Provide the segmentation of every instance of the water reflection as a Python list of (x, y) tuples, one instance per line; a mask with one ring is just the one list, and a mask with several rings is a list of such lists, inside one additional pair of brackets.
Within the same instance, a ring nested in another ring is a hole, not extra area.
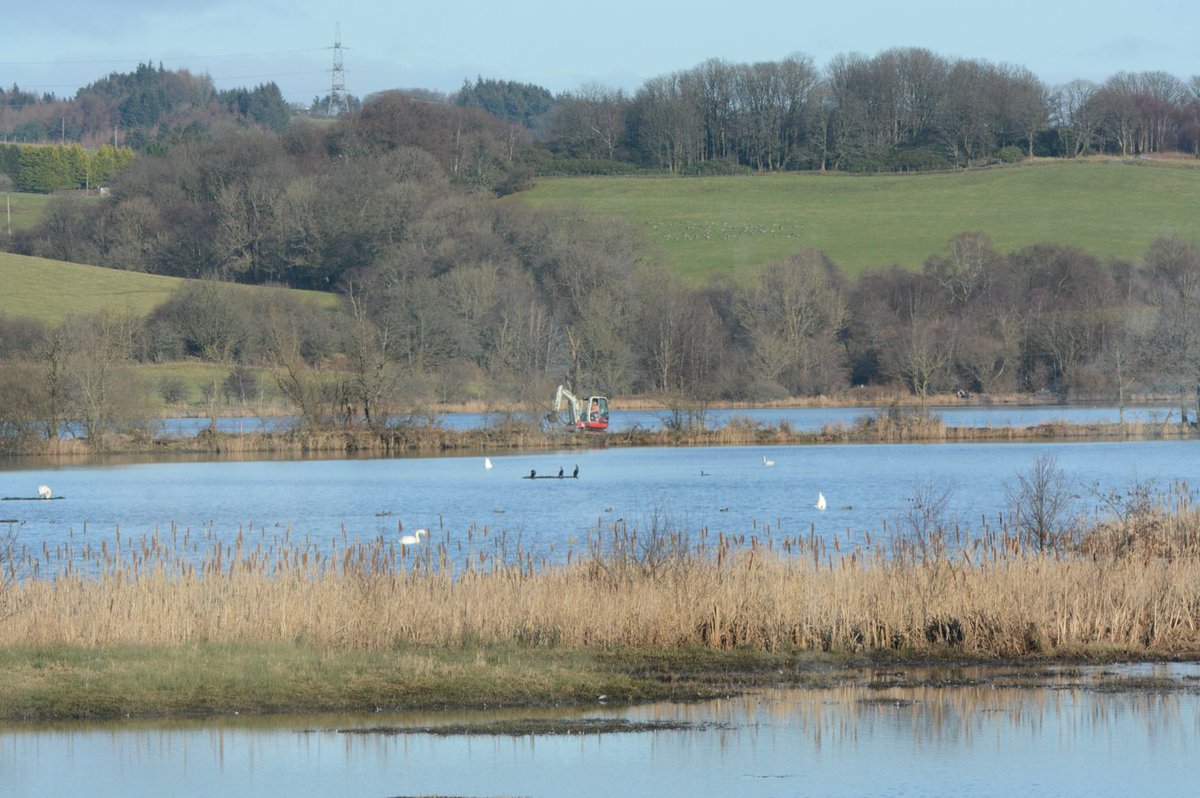
[[(717, 701), (618, 708), (322, 716), (0, 729), (0, 774), (7, 796), (86, 794), (90, 796), (198, 795), (613, 795), (775, 796), (780, 795), (1187, 795), (1194, 789), (1194, 755), (1200, 752), (1200, 702), (1195, 690), (1196, 666), (1154, 666), (1163, 683), (1156, 689), (1109, 689), (1104, 670), (1070, 671), (1047, 686), (1018, 686), (1019, 678), (973, 682), (957, 687), (888, 686), (887, 674), (827, 690), (774, 689)], [(395, 734), (344, 734), (345, 728), (494, 721), (532, 716), (573, 719), (588, 717), (683, 721), (694, 725), (687, 730), (605, 735), (540, 736)]]

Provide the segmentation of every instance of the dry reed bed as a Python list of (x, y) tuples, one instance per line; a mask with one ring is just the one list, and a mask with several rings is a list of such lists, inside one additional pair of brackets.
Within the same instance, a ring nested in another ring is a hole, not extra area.
[(653, 529), (610, 528), (553, 562), (505, 551), (502, 543), (477, 538), (468, 552), (445, 531), (435, 543), (405, 552), (392, 541), (327, 540), (331, 547), (265, 530), (240, 534), (234, 544), (180, 530), (79, 550), (72, 544), (36, 552), (14, 549), (4, 567), (7, 580), (0, 594), (0, 645), (91, 645), (208, 643), (296, 643), (321, 648), (466, 647), (477, 644), (583, 647), (687, 647), (846, 651), (893, 649), (920, 653), (950, 648), (966, 656), (988, 657), (1109, 655), (1161, 656), (1200, 652), (1200, 514), (1186, 506), (1173, 514), (1097, 527), (1081, 546), (1035, 554), (1008, 532), (988, 532), (967, 540), (925, 539), (923, 548), (897, 538), (848, 551), (803, 536), (772, 541)]

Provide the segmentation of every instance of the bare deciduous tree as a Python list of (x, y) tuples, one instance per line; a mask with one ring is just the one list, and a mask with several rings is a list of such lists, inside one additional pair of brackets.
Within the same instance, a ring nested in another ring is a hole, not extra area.
[(897, 338), (893, 346), (885, 351), (885, 368), (892, 377), (899, 380), (917, 396), (923, 407), (932, 392), (950, 387), (952, 374), (951, 367), (954, 361), (954, 342), (942, 325), (918, 319), (914, 320), (896, 330)]
[(1007, 485), (1005, 491), (1015, 525), (1022, 542), (1041, 551), (1058, 549), (1070, 543), (1074, 529), (1072, 512), (1074, 497), (1071, 481), (1052, 456), (1045, 455), (1038, 458), (1028, 470), (1015, 475), (1014, 482)]

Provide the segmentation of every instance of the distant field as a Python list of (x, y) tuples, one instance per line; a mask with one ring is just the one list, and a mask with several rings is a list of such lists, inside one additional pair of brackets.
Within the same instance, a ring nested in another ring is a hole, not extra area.
[(41, 217), (47, 205), (51, 199), (51, 195), (16, 192), (4, 192), (4, 196), (0, 198), (0, 232), (7, 232), (11, 224), (11, 231), (23, 230), (33, 226)]
[[(50, 324), (59, 323), (69, 315), (93, 313), (104, 309), (144, 316), (170, 297), (185, 281), (179, 278), (159, 276), (9, 254), (0, 252), (0, 315), (33, 317)], [(301, 292), (314, 298), (323, 307), (335, 307), (339, 301), (334, 295), (317, 292)], [(244, 290), (267, 290), (247, 287)]]
[(1139, 258), (1154, 239), (1170, 231), (1193, 241), (1200, 239), (1200, 169), (1194, 160), (1176, 166), (1105, 161), (1043, 163), (981, 171), (909, 176), (855, 176), (836, 174), (797, 174), (694, 178), (646, 177), (544, 178), (521, 197), (534, 206), (579, 207), (590, 213), (627, 218), (647, 236), (664, 263), (689, 278), (700, 279), (713, 272), (744, 273), (805, 248), (822, 249), (848, 274), (893, 263), (914, 269), (961, 231), (983, 231), (1001, 253), (1038, 243), (1072, 244), (1100, 257)]

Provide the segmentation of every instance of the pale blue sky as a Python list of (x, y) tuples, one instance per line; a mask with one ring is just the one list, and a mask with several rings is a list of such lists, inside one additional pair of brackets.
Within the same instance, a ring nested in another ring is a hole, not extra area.
[(9, 15), (0, 31), (0, 84), (66, 96), (111, 71), (129, 72), (139, 61), (210, 74), (220, 89), (276, 81), (289, 101), (306, 102), (330, 89), (334, 24), (340, 22), (347, 91), (362, 97), (389, 88), (422, 88), (451, 92), (475, 76), (535, 83), (560, 93), (592, 82), (633, 91), (647, 79), (718, 58), (735, 63), (778, 60), (793, 54), (807, 55), (821, 68), (838, 53), (874, 54), (892, 47), (925, 47), (942, 56), (975, 58), (1027, 67), (1052, 86), (1077, 78), (1100, 81), (1120, 71), (1163, 70), (1185, 80), (1200, 73), (1200, 9), (1185, 0), (1144, 0), (1138, 3), (1015, 0), (985, 4), (931, 0), (861, 0), (839, 3), (798, 0), (719, 2), (707, 0), (612, 0), (584, 3), (561, 0), (328, 1), (314, 0), (60, 0), (48, 6), (25, 4), (21, 15)]

